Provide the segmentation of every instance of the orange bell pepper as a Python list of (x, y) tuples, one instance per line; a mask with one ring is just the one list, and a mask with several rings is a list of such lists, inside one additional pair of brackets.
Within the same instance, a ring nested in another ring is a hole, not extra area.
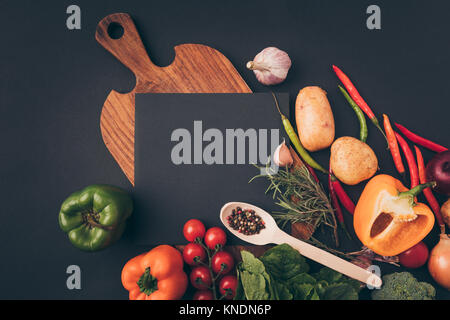
[(354, 229), (358, 237), (363, 244), (376, 253), (382, 256), (394, 256), (410, 248), (418, 243), (432, 230), (434, 223), (434, 216), (432, 210), (424, 204), (415, 202), (415, 197), (426, 188), (433, 186), (434, 182), (420, 185), (410, 190), (409, 190), (398, 180), (388, 175), (381, 174), (376, 176), (369, 181), (360, 197), (354, 213)]
[(129, 290), (129, 300), (176, 300), (181, 298), (186, 290), (188, 282), (187, 276), (183, 270), (183, 260), (180, 252), (174, 248), (168, 245), (161, 245), (156, 247), (148, 252), (133, 258), (126, 263), (123, 269), (121, 278), (124, 288)]

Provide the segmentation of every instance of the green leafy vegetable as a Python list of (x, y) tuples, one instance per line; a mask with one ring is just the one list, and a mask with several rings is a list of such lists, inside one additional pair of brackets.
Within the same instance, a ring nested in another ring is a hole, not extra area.
[(293, 295), (290, 291), (288, 287), (284, 284), (283, 283), (272, 280), (272, 282), (274, 289), (274, 295), (272, 296), (272, 300), (291, 300), (293, 299)]
[(238, 270), (237, 275), (237, 286), (235, 295), (234, 300), (245, 300), (245, 294), (240, 278), (240, 273)]
[(287, 244), (282, 244), (268, 250), (261, 258), (261, 260), (269, 273), (276, 279), (279, 281), (286, 281), (295, 276), (301, 273), (305, 273), (309, 271), (309, 266), (306, 262), (305, 258), (296, 250), (295, 250)]
[(325, 281), (328, 283), (332, 283), (337, 282), (344, 277), (341, 273), (338, 272), (328, 268), (322, 268), (318, 273), (314, 274), (314, 276), (317, 280), (318, 281)]
[(253, 274), (249, 272), (244, 270), (241, 274), (241, 279), (244, 290), (245, 296), (247, 300), (268, 300), (269, 294), (267, 291), (269, 285), (266, 281), (265, 277), (261, 274)]
[(251, 253), (246, 251), (242, 251), (241, 253), (242, 261), (242, 268), (254, 274), (261, 274), (265, 272), (265, 265)]
[[(290, 284), (290, 289), (293, 295), (293, 300), (317, 300), (319, 299), (316, 289), (316, 279), (310, 275), (306, 273), (301, 273), (291, 279)], [(312, 297), (316, 297), (315, 299)]]
[(242, 262), (239, 267), (238, 270), (240, 281), (242, 285), (245, 298), (248, 300), (268, 300), (270, 296), (270, 277), (265, 270), (265, 266), (260, 260), (256, 258), (250, 253), (246, 251), (242, 251), (241, 254), (242, 258)]
[(358, 293), (350, 284), (342, 283), (334, 283), (325, 288), (323, 293), (322, 294), (322, 299), (325, 300), (358, 300)]
[[(350, 279), (335, 271), (325, 267), (315, 274), (309, 274), (309, 266), (303, 256), (296, 250), (286, 244), (281, 244), (269, 250), (259, 259), (255, 257), (250, 253), (246, 251), (241, 251), (242, 261), (238, 267), (238, 277), (239, 283), (235, 300), (245, 299), (252, 300), (318, 300), (322, 299), (329, 300), (353, 300), (358, 299), (358, 293), (361, 285), (358, 281)], [(245, 294), (238, 294), (241, 290)]]

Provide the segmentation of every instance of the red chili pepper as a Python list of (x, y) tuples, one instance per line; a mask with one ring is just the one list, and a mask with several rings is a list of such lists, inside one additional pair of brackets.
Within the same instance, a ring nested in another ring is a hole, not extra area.
[(328, 183), (331, 201), (333, 206), (335, 210), (336, 216), (338, 220), (340, 223), (344, 223), (344, 221), (343, 212), (338, 200), (336, 193), (333, 187), (331, 173), (330, 173), (328, 177)]
[(304, 163), (309, 171), (311, 175), (317, 183), (318, 181), (319, 183), (319, 180), (317, 174), (315, 172), (314, 168), (311, 167), (308, 163), (304, 162)]
[(356, 104), (364, 111), (371, 121), (380, 131), (384, 135), (385, 135), (380, 125), (378, 120), (371, 109), (365, 101), (361, 96), (347, 75), (340, 69), (334, 65), (332, 67), (334, 71), (343, 84), (349, 94)]
[(343, 73), (341, 69), (334, 65), (333, 64), (333, 69), (336, 74), (343, 84), (351, 97), (366, 114), (371, 120), (376, 118), (373, 112), (361, 96), (351, 81), (345, 73)]
[(410, 188), (413, 188), (419, 185), (419, 179), (418, 170), (414, 155), (411, 149), (407, 143), (402, 136), (395, 132), (395, 135), (400, 146), (402, 150), (405, 155), (408, 165), (410, 173), (410, 178), (411, 184)]
[(403, 134), (410, 140), (413, 142), (433, 151), (438, 152), (443, 152), (448, 150), (449, 149), (445, 147), (433, 142), (418, 135), (412, 132), (403, 126), (397, 123), (395, 123), (395, 125), (400, 131)]
[(337, 220), (346, 234), (348, 238), (352, 239), (351, 238), (350, 234), (349, 234), (345, 225), (345, 221), (343, 216), (343, 212), (338, 200), (338, 198), (335, 191), (333, 187), (331, 169), (328, 178), (328, 184), (332, 206), (334, 207)]
[[(439, 204), (432, 192), (431, 188), (426, 188), (423, 192), (428, 202), (434, 213), (441, 230), (441, 233), (445, 233), (445, 224), (442, 217)], [(420, 150), (417, 146), (414, 145), (417, 159), (418, 168), (420, 183), (422, 184), (427, 182), (425, 166), (423, 156)]]
[(339, 181), (330, 170), (330, 172), (329, 176), (332, 187), (340, 201), (344, 207), (349, 213), (353, 215), (355, 210), (355, 205), (343, 188)]
[[(355, 205), (343, 188), (339, 181), (334, 175), (330, 170), (330, 173), (333, 186), (333, 188), (337, 196), (347, 211), (353, 215), (355, 209)], [(313, 177), (316, 182), (320, 182), (315, 172), (314, 168), (312, 168), (309, 164), (305, 162), (301, 156), (296, 154), (293, 150), (291, 146), (290, 148), (292, 153), (293, 151), (295, 155), (297, 155), (299, 160), (302, 161)]]
[(394, 163), (398, 172), (403, 176), (404, 176), (405, 172), (405, 168), (403, 164), (398, 144), (395, 134), (395, 133), (392, 128), (389, 118), (386, 114), (383, 114), (383, 119), (384, 127), (388, 141), (390, 151), (394, 161)]

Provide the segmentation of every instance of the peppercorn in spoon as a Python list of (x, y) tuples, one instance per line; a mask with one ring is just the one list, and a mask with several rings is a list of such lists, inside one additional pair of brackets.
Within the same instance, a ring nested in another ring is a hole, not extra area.
[[(220, 212), (220, 220), (231, 233), (242, 240), (256, 245), (277, 244), (288, 244), (298, 251), (304, 256), (345, 275), (351, 278), (355, 279), (373, 287), (377, 288), (381, 287), (382, 282), (381, 278), (373, 273), (323, 250), (291, 236), (280, 229), (271, 215), (264, 210), (251, 204), (240, 202), (229, 202), (223, 206)], [(233, 209), (236, 217), (236, 208), (239, 208), (242, 213), (252, 211), (260, 220), (264, 225), (264, 228), (260, 228), (259, 233), (244, 234), (244, 232), (235, 229), (235, 225), (231, 224), (229, 217), (233, 215)]]

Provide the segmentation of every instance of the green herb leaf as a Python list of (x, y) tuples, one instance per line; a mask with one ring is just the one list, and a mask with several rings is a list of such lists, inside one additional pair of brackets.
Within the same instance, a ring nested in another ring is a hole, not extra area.
[(316, 289), (321, 298), (325, 300), (357, 300), (359, 291), (361, 286), (359, 281), (351, 279), (345, 276), (338, 272), (324, 266), (319, 272), (312, 275), (317, 279), (318, 283)]
[(260, 274), (253, 274), (249, 272), (244, 270), (240, 275), (245, 294), (246, 300), (268, 300), (269, 294), (267, 291), (267, 286), (266, 279)]
[(303, 256), (296, 250), (286, 244), (281, 244), (270, 249), (259, 259), (249, 252), (245, 251), (241, 251), (242, 261), (238, 266), (238, 284), (236, 300), (242, 299), (253, 300), (328, 300), (353, 300), (358, 299), (358, 294), (360, 287), (360, 283), (341, 274), (331, 269), (324, 267), (314, 274), (308, 274), (309, 266)]
[(269, 183), (266, 193), (273, 192), (273, 199), (277, 199), (277, 205), (283, 210), (280, 212), (274, 212), (273, 215), (279, 225), (283, 228), (289, 224), (300, 223), (304, 223), (312, 227), (315, 231), (317, 227), (324, 226), (332, 228), (334, 237), (337, 237), (337, 225), (333, 208), (328, 197), (324, 191), (322, 185), (314, 180), (309, 171), (305, 166), (296, 167), (291, 169), (281, 169), (275, 172), (267, 165), (266, 170), (269, 174), (253, 177), (250, 182), (257, 178), (262, 177), (266, 178)]
[(242, 261), (238, 268), (238, 272), (245, 296), (246, 300), (267, 300), (273, 295), (271, 286), (270, 281), (270, 277), (265, 268), (264, 264), (252, 254), (246, 251), (241, 251)]
[(290, 291), (288, 287), (284, 284), (280, 282), (278, 282), (273, 279), (272, 279), (271, 283), (275, 293), (275, 295), (272, 300), (291, 300), (293, 299), (293, 295)]
[(349, 284), (341, 283), (335, 283), (337, 284), (332, 284), (328, 286), (322, 296), (322, 299), (327, 300), (358, 300), (358, 294), (356, 290)]
[(261, 258), (261, 260), (269, 273), (274, 277), (276, 281), (287, 281), (292, 278), (299, 274), (304, 273), (309, 271), (309, 267), (304, 257), (296, 250), (287, 244), (282, 244), (268, 250)]
[(237, 270), (237, 286), (235, 296), (233, 299), (234, 300), (245, 300), (245, 294), (244, 289), (241, 282), (239, 268)]
[(313, 274), (314, 278), (318, 281), (325, 281), (329, 284), (331, 284), (339, 281), (343, 278), (342, 274), (329, 268), (325, 267), (318, 271), (320, 272)]
[(243, 269), (255, 274), (261, 274), (265, 272), (265, 268), (264, 264), (251, 253), (247, 251), (243, 250), (241, 253), (242, 260), (242, 264), (241, 264)]

